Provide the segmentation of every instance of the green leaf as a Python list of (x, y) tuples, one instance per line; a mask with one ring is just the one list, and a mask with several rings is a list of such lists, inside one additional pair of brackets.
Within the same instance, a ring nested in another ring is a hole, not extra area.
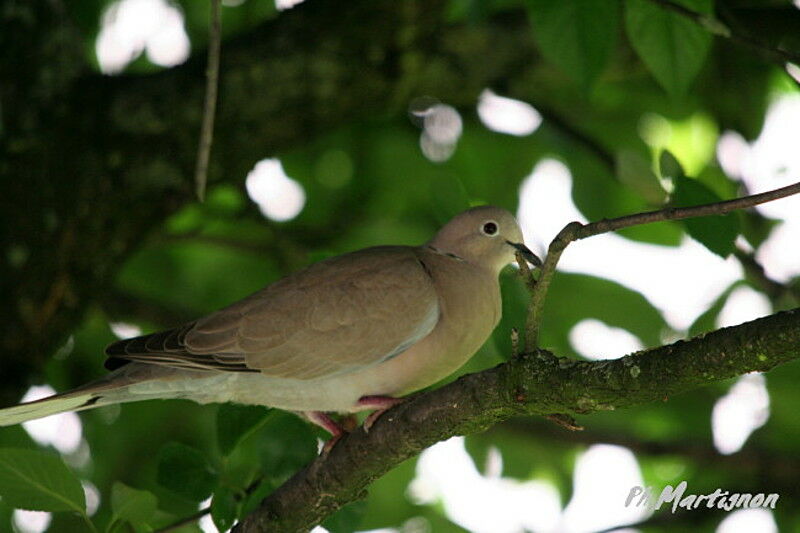
[(616, 155), (615, 163), (617, 176), (621, 182), (631, 188), (643, 199), (651, 205), (662, 205), (666, 198), (666, 192), (652, 168), (650, 160), (637, 152), (630, 150), (621, 150)]
[(277, 485), (286, 480), (298, 470), (317, 457), (317, 435), (313, 426), (293, 414), (277, 411), (270, 417), (259, 436), (259, 454), (265, 476), (273, 483)]
[(742, 228), (742, 234), (755, 250), (768, 238), (775, 227), (780, 224), (779, 220), (768, 218), (760, 213), (753, 211), (738, 211), (738, 215)]
[(85, 495), (79, 480), (66, 466), (60, 458), (51, 454), (32, 450), (4, 448), (0, 450), (0, 496), (6, 504), (16, 508), (39, 511), (73, 511), (85, 516)]
[(267, 418), (270, 411), (260, 406), (249, 406), (227, 403), (219, 406), (217, 413), (217, 434), (219, 447), (222, 454), (226, 456), (230, 454), (238, 443), (258, 429)]
[(528, 0), (529, 12), (535, 32), (535, 38), (544, 57), (552, 63), (557, 65), (571, 77), (585, 87), (589, 87), (605, 67), (615, 44), (619, 13), (618, 3), (605, 0)]
[(125, 530), (122, 524), (129, 524), (134, 531), (144, 530), (146, 525), (157, 509), (157, 498), (149, 491), (134, 489), (120, 482), (115, 482), (112, 488), (111, 502), (112, 516), (112, 521), (107, 531)]
[(260, 505), (261, 501), (265, 498), (278, 486), (267, 479), (263, 479), (256, 489), (249, 493), (245, 498), (241, 506), (239, 517), (241, 518), (250, 514)]
[(218, 530), (222, 532), (229, 530), (233, 525), (237, 517), (238, 503), (234, 491), (226, 487), (220, 487), (214, 493), (211, 505), (211, 516), (214, 523)]
[[(687, 90), (705, 61), (712, 39), (710, 34), (691, 20), (650, 0), (629, 0), (625, 2), (626, 10), (626, 30), (632, 46), (650, 71), (667, 92), (673, 95), (681, 95)], [(699, 13), (708, 14), (711, 9), (711, 0), (675, 0), (680, 4)]]
[(217, 483), (218, 475), (208, 462), (203, 453), (196, 449), (176, 442), (170, 442), (162, 447), (158, 455), (157, 480), (160, 485), (192, 501), (201, 501), (207, 498), (213, 491)]
[[(681, 221), (689, 234), (715, 254), (726, 257), (734, 250), (734, 242), (740, 231), (739, 220), (734, 213), (719, 215), (688, 219)], [(717, 194), (706, 186), (694, 179), (683, 177), (674, 178), (675, 189), (672, 196), (672, 205), (677, 207), (692, 206), (722, 201)]]
[(670, 151), (665, 149), (661, 153), (659, 159), (659, 169), (661, 176), (665, 179), (674, 180), (686, 176), (685, 172), (682, 166), (675, 156)]

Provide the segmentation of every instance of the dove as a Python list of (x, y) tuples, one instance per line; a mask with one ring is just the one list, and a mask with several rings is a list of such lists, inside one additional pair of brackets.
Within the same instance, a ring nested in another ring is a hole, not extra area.
[(402, 400), (403, 396), (436, 383), (462, 366), (483, 345), (501, 318), (500, 271), (520, 253), (529, 263), (540, 267), (541, 261), (524, 245), (521, 229), (511, 213), (498, 207), (479, 206), (455, 216), (423, 246), (377, 246), (326, 259), (275, 282), (257, 292), (218, 311), (176, 328), (119, 341), (106, 347), (106, 368), (112, 371), (104, 377), (66, 393), (0, 410), (0, 427), (71, 410), (78, 411), (111, 404), (143, 400), (185, 398), (204, 404), (231, 402), (272, 407), (294, 412), (331, 433), (334, 442), (345, 432), (330, 414), (371, 410), (365, 429), (383, 412)]

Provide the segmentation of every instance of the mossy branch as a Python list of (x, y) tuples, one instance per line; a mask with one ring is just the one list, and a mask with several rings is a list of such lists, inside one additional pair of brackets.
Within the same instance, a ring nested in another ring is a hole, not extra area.
[(525, 352), (492, 369), (464, 377), (444, 387), (413, 397), (382, 415), (367, 434), (362, 428), (344, 437), (327, 455), (322, 455), (267, 497), (260, 507), (235, 527), (236, 532), (287, 531), (306, 531), (344, 505), (366, 496), (366, 486), (401, 462), (417, 454), (430, 445), (455, 435), (475, 433), (516, 415), (544, 415), (571, 429), (582, 429), (569, 414), (584, 414), (668, 399), (671, 395), (754, 371), (766, 371), (779, 364), (800, 357), (800, 308), (734, 327), (726, 328), (686, 341), (646, 350), (615, 360), (591, 362), (560, 357), (536, 348), (541, 310), (560, 255), (570, 242), (623, 228), (655, 222), (723, 214), (800, 193), (800, 182), (768, 192), (700, 206), (669, 208), (585, 224), (570, 222), (552, 241), (538, 280), (534, 280), (522, 256), (516, 257), (531, 296), (526, 327)]
[(428, 446), (453, 436), (479, 432), (501, 421), (520, 415), (544, 415), (553, 412), (583, 414), (666, 400), (672, 395), (753, 371), (768, 371), (775, 366), (800, 357), (800, 312), (798, 308), (673, 344), (635, 353), (619, 359), (593, 362), (557, 357), (546, 351), (527, 352), (508, 362), (482, 372), (465, 376), (443, 387), (414, 397), (390, 410), (377, 420), (367, 434), (361, 428), (342, 438), (326, 457), (320, 457), (281, 486), (262, 502), (261, 506), (234, 529), (240, 533), (271, 531), (289, 532), (306, 531), (346, 504), (365, 497), (367, 486), (403, 461), (418, 454)]

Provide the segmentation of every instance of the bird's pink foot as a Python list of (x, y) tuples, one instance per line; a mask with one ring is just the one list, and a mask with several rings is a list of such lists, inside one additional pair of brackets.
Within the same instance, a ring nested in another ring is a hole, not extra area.
[(344, 428), (324, 412), (316, 411), (310, 411), (302, 413), (305, 418), (316, 425), (328, 431), (332, 435), (330, 439), (324, 443), (321, 453), (321, 456), (325, 457), (346, 432)]
[(373, 396), (363, 396), (358, 400), (357, 405), (366, 409), (377, 409), (369, 415), (368, 415), (363, 424), (364, 431), (368, 433), (372, 426), (382, 414), (394, 406), (404, 401), (404, 398), (395, 398), (387, 396), (371, 395)]
[(323, 444), (320, 452), (320, 456), (325, 459), (329, 453), (338, 442), (342, 438), (343, 434), (338, 434), (340, 435), (333, 436), (327, 441)]

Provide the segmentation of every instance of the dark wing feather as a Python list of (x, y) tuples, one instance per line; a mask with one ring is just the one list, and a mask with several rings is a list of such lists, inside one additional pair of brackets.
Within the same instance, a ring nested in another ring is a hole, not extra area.
[(108, 357), (105, 364), (106, 369), (113, 370), (133, 361), (197, 370), (216, 370), (234, 372), (258, 372), (258, 370), (249, 368), (242, 361), (240, 357), (232, 358), (220, 355), (195, 354), (188, 350), (185, 344), (186, 334), (195, 326), (196, 322), (191, 322), (180, 327), (118, 341), (111, 344), (106, 348), (105, 352)]

